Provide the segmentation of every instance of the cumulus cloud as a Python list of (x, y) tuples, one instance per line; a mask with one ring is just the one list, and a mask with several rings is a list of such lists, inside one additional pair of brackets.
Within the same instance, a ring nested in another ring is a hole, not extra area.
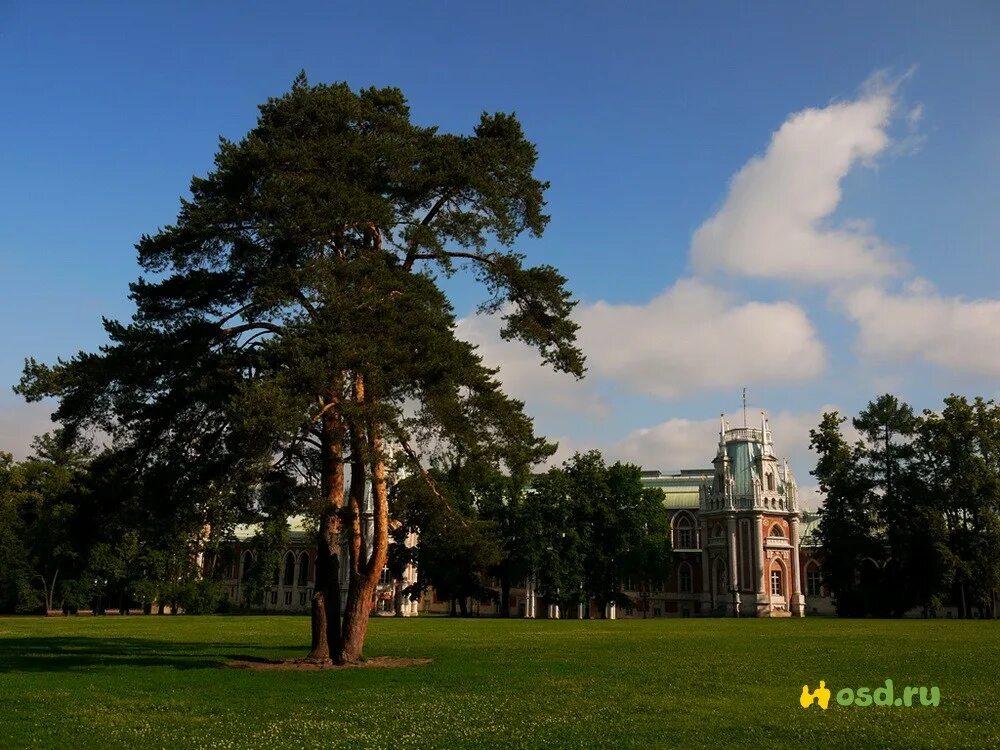
[(898, 295), (878, 286), (868, 286), (839, 293), (837, 297), (847, 314), (858, 326), (858, 348), (862, 355), (883, 361), (923, 361), (975, 376), (1000, 377), (1000, 300), (990, 299), (968, 300), (958, 296), (944, 296), (925, 280), (918, 279), (908, 283)]
[(646, 304), (637, 305), (598, 303), (581, 307), (578, 314), (581, 342), (593, 373), (625, 384), (634, 392), (670, 399), (697, 391), (732, 386), (795, 381), (814, 377), (824, 369), (825, 351), (804, 310), (792, 302), (739, 302), (726, 292), (698, 280), (681, 280)]
[[(832, 284), (860, 280), (869, 282), (900, 274), (903, 266), (893, 249), (876, 235), (868, 221), (854, 219), (832, 224), (828, 221), (841, 201), (841, 182), (857, 165), (870, 165), (892, 145), (888, 127), (897, 108), (896, 83), (876, 75), (855, 100), (804, 110), (790, 116), (774, 134), (764, 154), (753, 158), (734, 175), (722, 207), (694, 233), (689, 251), (695, 276), (678, 281), (645, 304), (583, 304), (575, 311), (591, 376), (616, 382), (638, 393), (666, 399), (730, 386), (801, 381), (819, 376), (825, 367), (825, 351), (803, 307), (791, 301), (763, 302), (741, 300), (710, 283), (709, 277), (720, 270), (732, 276)], [(501, 376), (509, 390), (529, 403), (543, 397), (558, 405), (606, 414), (607, 406), (588, 385), (576, 385), (539, 367), (536, 355), (525, 347), (500, 342), (495, 321), (474, 317), (461, 322), (460, 334), (480, 345), (488, 362), (501, 365)], [(914, 128), (922, 115), (918, 106), (901, 117)]]
[(825, 351), (803, 309), (793, 303), (740, 302), (724, 291), (694, 279), (680, 281), (645, 304), (611, 304), (604, 302), (579, 306), (575, 316), (580, 325), (579, 341), (588, 358), (589, 379), (581, 383), (539, 365), (538, 354), (521, 344), (501, 341), (498, 321), (478, 315), (459, 322), (458, 335), (479, 346), (486, 362), (500, 368), (500, 377), (510, 392), (530, 404), (545, 399), (548, 403), (602, 417), (608, 412), (608, 404), (596, 393), (590, 379), (606, 379), (624, 385), (634, 393), (667, 399), (721, 387), (804, 380), (818, 375), (825, 365)]
[(847, 222), (832, 226), (828, 221), (842, 199), (841, 182), (857, 165), (871, 164), (892, 143), (887, 131), (895, 106), (893, 86), (880, 81), (873, 84), (856, 100), (803, 110), (789, 117), (774, 134), (765, 153), (750, 160), (732, 179), (722, 207), (695, 231), (690, 249), (694, 268), (701, 275), (721, 271), (735, 276), (820, 283), (851, 279), (883, 278), (898, 273), (902, 267), (893, 250), (863, 223)]
[(486, 365), (500, 368), (499, 376), (506, 393), (526, 403), (529, 413), (536, 413), (550, 407), (583, 413), (596, 418), (606, 417), (611, 409), (606, 400), (598, 394), (591, 379), (578, 380), (571, 375), (554, 371), (543, 363), (537, 351), (518, 341), (504, 341), (500, 335), (501, 323), (500, 316), (473, 315), (459, 320), (456, 333), (459, 338), (476, 345)]

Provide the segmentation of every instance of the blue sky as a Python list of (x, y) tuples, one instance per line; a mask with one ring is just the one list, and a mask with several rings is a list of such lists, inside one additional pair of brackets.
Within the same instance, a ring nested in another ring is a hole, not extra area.
[[(549, 231), (521, 246), (531, 259), (559, 266), (580, 299), (592, 364), (587, 384), (562, 386), (496, 343), (489, 321), (466, 320), (462, 327), (492, 356), (512, 364), (503, 375), (511, 390), (526, 398), (543, 432), (562, 440), (565, 450), (594, 446), (662, 469), (709, 460), (706, 431), (720, 411), (737, 411), (744, 384), (754, 405), (770, 411), (779, 447), (790, 453), (801, 481), (808, 482), (807, 429), (826, 405), (853, 412), (887, 387), (924, 408), (952, 391), (997, 396), (1000, 317), (997, 238), (1000, 234), (1000, 6), (990, 2), (944, 3), (378, 3), (355, 9), (339, 3), (34, 3), (0, 0), (0, 85), (5, 96), (0, 135), (0, 383), (15, 383), (25, 355), (47, 360), (101, 344), (100, 316), (127, 317), (126, 285), (137, 273), (132, 245), (140, 235), (172, 220), (191, 177), (209, 169), (219, 135), (237, 139), (253, 125), (258, 102), (284, 91), (301, 68), (315, 81), (347, 80), (353, 86), (396, 85), (409, 96), (415, 121), (467, 132), (482, 110), (515, 111), (541, 152), (538, 175), (551, 181)], [(891, 270), (843, 275), (798, 261), (822, 250), (831, 233), (844, 232), (866, 252), (889, 253)], [(0, 395), (0, 449), (23, 454), (31, 434), (46, 427), (45, 410), (25, 407), (5, 386)], [(460, 315), (471, 314), (480, 290), (460, 282), (450, 287)], [(731, 181), (756, 156), (764, 162), (741, 196), (730, 192)], [(726, 228), (693, 249), (697, 230), (718, 216)], [(809, 215), (809, 189), (817, 198), (837, 192), (832, 209)], [(794, 116), (807, 110), (830, 121), (821, 133)], [(714, 319), (704, 330), (693, 330), (683, 311)], [(847, 167), (830, 162), (846, 138), (851, 143)], [(766, 154), (783, 123), (790, 136)], [(758, 258), (772, 270), (744, 272)]]

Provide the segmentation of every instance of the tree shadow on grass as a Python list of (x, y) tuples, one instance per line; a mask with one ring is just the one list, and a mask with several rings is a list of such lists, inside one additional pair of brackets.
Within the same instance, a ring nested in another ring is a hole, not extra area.
[[(202, 669), (217, 668), (234, 659), (264, 659), (261, 655), (250, 656), (233, 653), (240, 648), (245, 648), (247, 644), (199, 642), (182, 642), (126, 637), (57, 636), (53, 637), (0, 638), (0, 673), (21, 672), (56, 672), (125, 666), (134, 667), (148, 667), (165, 666), (180, 669)], [(294, 651), (294, 646), (254, 646), (253, 651)]]

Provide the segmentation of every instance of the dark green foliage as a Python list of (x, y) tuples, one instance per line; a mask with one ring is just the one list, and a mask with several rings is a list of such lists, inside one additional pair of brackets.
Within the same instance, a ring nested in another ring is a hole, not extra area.
[(400, 481), (394, 490), (392, 513), (404, 524), (400, 529), (419, 528), (419, 542), (417, 548), (409, 552), (397, 551), (398, 578), (408, 560), (415, 559), (419, 565), (418, 586), (405, 594), (415, 597), (432, 586), (440, 599), (452, 602), (453, 614), (468, 614), (470, 603), (498, 600), (498, 594), (488, 583), (497, 567), (504, 563), (504, 550), (497, 525), (486, 516), (479, 501), (490, 492), (490, 479), (469, 465), (456, 464), (446, 469), (431, 470), (432, 487), (421, 476), (409, 477)]
[(941, 554), (953, 584), (949, 593), (964, 615), (969, 615), (974, 608), (996, 615), (997, 592), (1000, 587), (1000, 407), (979, 397), (970, 403), (963, 397), (952, 395), (945, 399), (942, 413), (925, 412), (917, 445), (920, 470), (925, 479), (927, 499), (936, 512), (934, 520), (935, 540), (941, 539), (948, 552)]
[[(210, 174), (194, 178), (175, 222), (138, 241), (138, 259), (144, 275), (130, 287), (136, 310), (131, 322), (104, 321), (110, 341), (99, 353), (83, 353), (50, 367), (29, 359), (18, 391), (30, 400), (58, 396), (57, 418), (72, 427), (97, 427), (114, 436), (117, 455), (124, 456), (141, 487), (157, 492), (156, 506), (179, 527), (214, 528), (235, 518), (274, 516), (258, 500), (277, 486), (290, 491), (287, 510), (318, 519), (319, 578), (327, 582), (340, 562), (353, 566), (348, 603), (358, 617), (387, 557), (386, 498), (382, 478), (393, 447), (402, 448), (401, 459), (419, 475), (424, 452), (452, 455), (517, 474), (553, 450), (536, 436), (521, 403), (502, 394), (494, 371), (484, 366), (474, 347), (455, 337), (455, 315), (436, 278), (465, 268), (487, 288), (482, 309), (502, 316), (504, 336), (529, 343), (554, 368), (582, 377), (584, 367), (570, 316), (574, 303), (560, 274), (547, 264), (529, 267), (513, 244), (524, 234), (539, 236), (546, 226), (544, 183), (533, 175), (538, 155), (512, 114), (483, 114), (469, 135), (456, 135), (413, 124), (403, 93), (393, 88), (354, 91), (345, 83), (311, 86), (302, 74), (286, 94), (263, 103), (256, 126), (238, 143), (222, 139)], [(359, 533), (340, 497), (346, 463), (373, 485), (375, 532), (369, 561), (337, 560), (343, 545), (356, 554)], [(345, 619), (344, 636), (355, 639), (345, 659), (358, 659), (363, 628), (349, 628)], [(333, 591), (323, 585), (328, 621), (337, 618)], [(322, 629), (327, 639), (338, 641), (336, 624)], [(316, 636), (315, 659), (326, 653)]]
[(32, 608), (38, 605), (40, 599), (32, 589), (31, 583), (33, 576), (29, 562), (29, 554), (24, 542), (24, 525), (21, 513), (23, 482), (20, 469), (10, 454), (0, 453), (0, 612), (14, 612), (20, 605)]
[(811, 431), (812, 446), (820, 458), (814, 473), (826, 495), (818, 537), (822, 548), (824, 579), (834, 593), (839, 613), (850, 615), (899, 615), (916, 606), (930, 612), (946, 602), (956, 605), (963, 616), (971, 615), (975, 607), (980, 614), (995, 616), (997, 591), (1000, 587), (1000, 448), (1000, 409), (981, 398), (972, 403), (953, 395), (946, 399), (941, 415), (927, 410), (921, 418), (890, 394), (871, 402), (853, 422), (862, 437), (853, 447), (847, 444), (839, 427), (845, 420), (836, 413), (825, 414), (819, 428)]
[(663, 506), (663, 491), (643, 489), (639, 467), (618, 463), (608, 466), (597, 451), (582, 454), (535, 477), (512, 477), (471, 464), (457, 464), (434, 472), (437, 494), (418, 478), (403, 479), (397, 489), (394, 511), (408, 526), (421, 529), (418, 548), (420, 591), (432, 585), (440, 598), (454, 601), (464, 614), (467, 600), (500, 603), (502, 616), (509, 615), (509, 589), (532, 577), (541, 600), (566, 608), (595, 599), (602, 610), (607, 602), (622, 600), (625, 579), (647, 588), (670, 577), (672, 561), (668, 515)]
[(284, 518), (274, 517), (267, 519), (259, 525), (257, 532), (247, 546), (254, 550), (254, 556), (244, 570), (244, 578), (240, 588), (244, 600), (239, 603), (242, 607), (253, 609), (260, 608), (265, 604), (264, 599), (265, 591), (277, 583), (283, 561), (281, 551), (285, 548), (288, 535), (288, 525)]
[(539, 592), (546, 600), (566, 606), (593, 599), (602, 611), (607, 603), (620, 600), (626, 579), (647, 590), (653, 583), (665, 581), (671, 573), (672, 555), (669, 538), (669, 519), (663, 504), (663, 491), (642, 488), (640, 467), (619, 463), (608, 466), (597, 451), (578, 455), (534, 480), (525, 501), (524, 546), (531, 551), (530, 568), (537, 579)]

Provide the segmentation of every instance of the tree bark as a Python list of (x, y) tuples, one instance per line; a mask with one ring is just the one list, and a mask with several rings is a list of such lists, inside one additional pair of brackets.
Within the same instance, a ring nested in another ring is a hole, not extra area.
[(393, 611), (395, 617), (403, 617), (402, 602), (403, 597), (402, 592), (403, 587), (401, 581), (397, 579), (393, 583)]
[[(344, 491), (343, 443), (345, 431), (339, 415), (332, 408), (324, 414), (321, 427), (322, 473), (322, 488), (325, 505), (317, 538), (317, 555), (314, 573), (315, 577), (311, 613), (312, 645), (307, 658), (312, 661), (324, 662), (339, 658), (341, 648), (340, 563), (342, 527), (342, 508)], [(337, 397), (331, 394), (331, 400)]]
[[(352, 466), (351, 511), (351, 578), (342, 629), (343, 638), (339, 662), (356, 663), (361, 658), (368, 622), (381, 572), (386, 565), (388, 553), (388, 498), (387, 473), (383, 442), (378, 427), (371, 421), (364, 425), (356, 423), (352, 426), (352, 456), (357, 462)], [(370, 468), (372, 503), (372, 538), (366, 543), (363, 537), (363, 516), (365, 479), (364, 458)], [(366, 393), (364, 375), (356, 373), (354, 383), (354, 399), (357, 404), (365, 403), (371, 397)], [(357, 449), (362, 446), (368, 450), (362, 452)]]

